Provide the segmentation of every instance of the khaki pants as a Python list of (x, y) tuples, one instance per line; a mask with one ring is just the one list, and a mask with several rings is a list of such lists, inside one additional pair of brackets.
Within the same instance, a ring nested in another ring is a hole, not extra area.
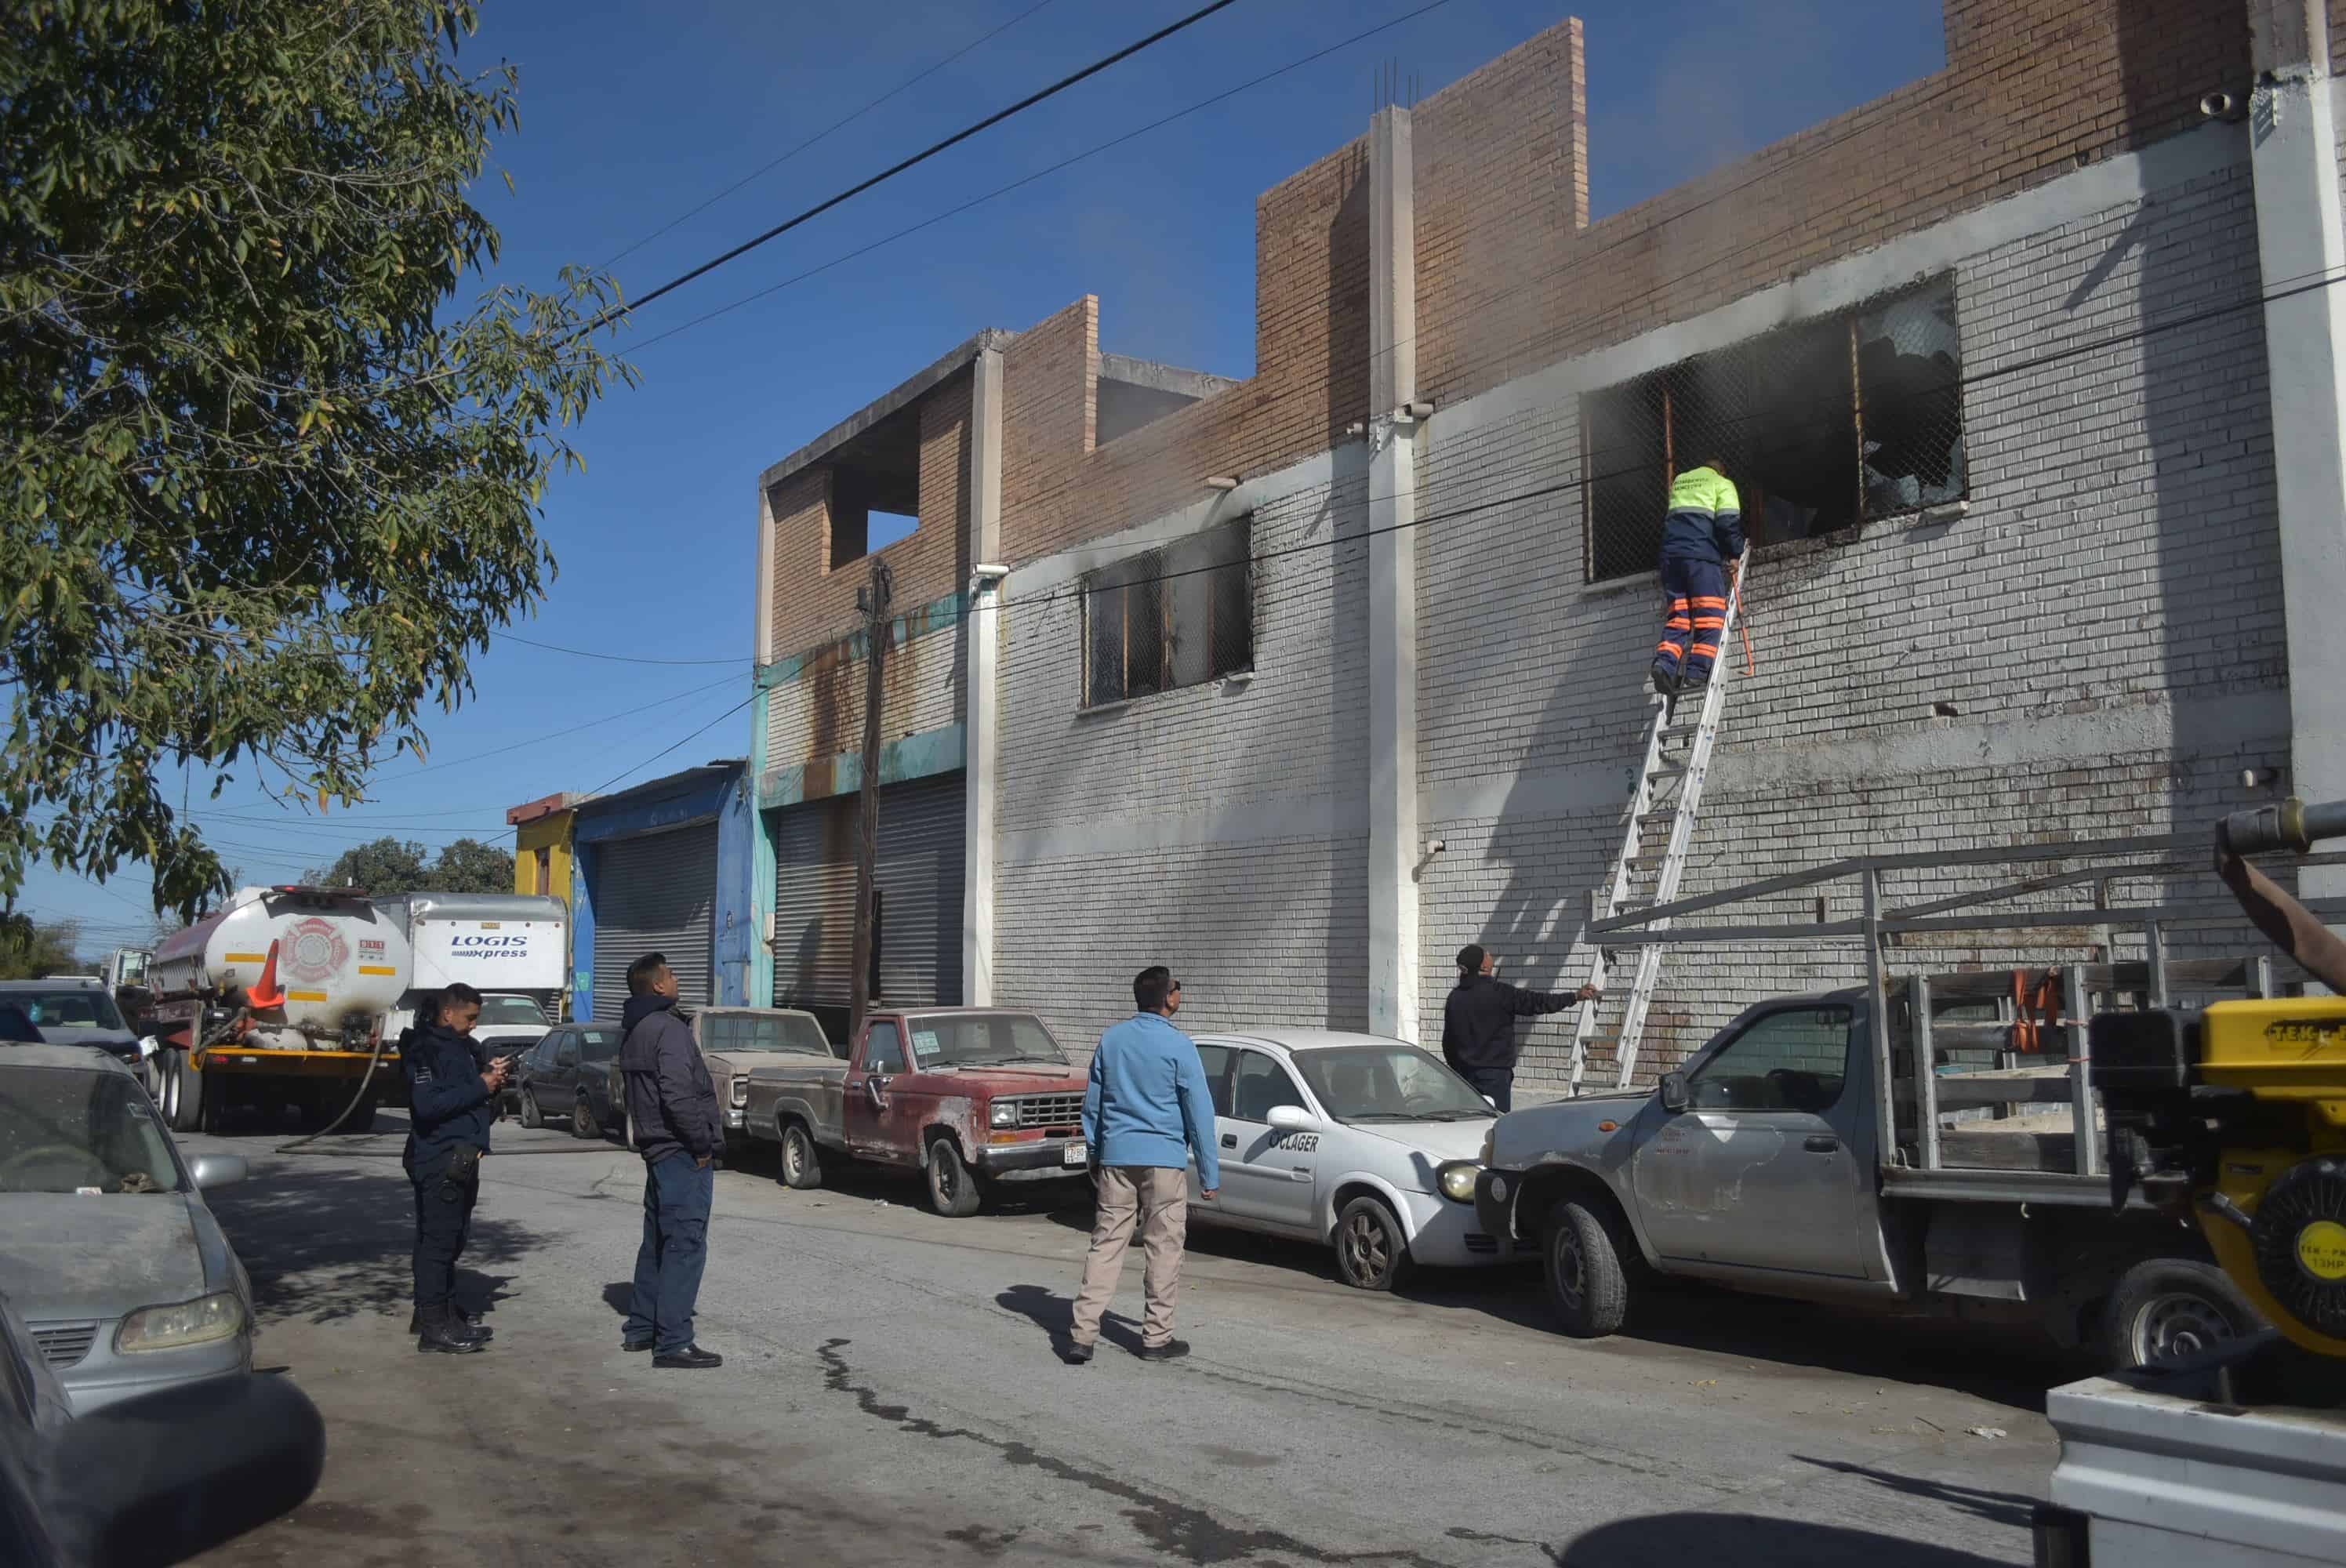
[(1186, 1232), (1187, 1170), (1140, 1166), (1104, 1166), (1097, 1175), (1096, 1218), (1081, 1285), (1075, 1305), (1071, 1338), (1075, 1344), (1089, 1346), (1097, 1339), (1103, 1317), (1116, 1291), (1127, 1247), (1137, 1226), (1145, 1255), (1145, 1313), (1143, 1340), (1148, 1346), (1161, 1345), (1172, 1337)]

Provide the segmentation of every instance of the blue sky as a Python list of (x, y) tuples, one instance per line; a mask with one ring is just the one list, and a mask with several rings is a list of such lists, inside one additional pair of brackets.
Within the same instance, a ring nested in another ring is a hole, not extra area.
[[(1204, 23), (652, 305), (616, 340), (644, 382), (605, 401), (575, 436), (590, 466), (551, 491), (544, 524), (560, 574), (523, 636), (633, 657), (714, 662), (653, 666), (573, 657), (504, 641), (476, 666), (477, 695), (456, 713), (433, 716), (431, 770), (404, 759), (382, 768), (368, 806), (320, 818), (285, 814), (240, 780), (196, 814), (247, 881), (281, 881), (383, 831), (437, 844), (460, 832), (500, 839), (505, 807), (563, 789), (593, 789), (749, 750), (746, 711), (685, 740), (747, 696), (755, 566), (755, 473), (984, 326), (1023, 329), (1087, 291), (1100, 295), (1103, 349), (1240, 377), (1253, 371), (1253, 200), (1261, 190), (1365, 128), (1376, 68), (1391, 60), (1430, 94), (1572, 13), (1586, 22), (1592, 208), (1598, 218), (1935, 69), (1944, 62), (1939, 0), (1451, 0), (1357, 45), (656, 343), (652, 338), (1421, 5), (1426, 0), (1244, 0)], [(475, 199), (504, 235), (499, 280), (544, 286), (564, 263), (601, 264), (729, 184), (1007, 22), (1000, 35), (625, 257), (615, 270), (631, 296), (1193, 8), (1196, 0), (873, 0), (864, 6), (759, 5), (741, 0), (614, 0), (590, 8), (543, 0), (484, 0), (482, 32), (462, 58), (521, 66), (521, 131), (500, 141)], [(41, 918), (81, 917), (91, 952), (150, 922), (144, 874), (129, 866), (104, 889), (38, 869), (18, 900)]]

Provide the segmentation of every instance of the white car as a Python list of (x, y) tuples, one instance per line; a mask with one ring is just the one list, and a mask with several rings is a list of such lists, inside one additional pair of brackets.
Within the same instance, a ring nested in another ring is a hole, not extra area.
[(1414, 1266), (1484, 1266), (1513, 1257), (1512, 1242), (1482, 1230), (1473, 1203), (1480, 1148), (1497, 1114), (1438, 1057), (1403, 1042), (1372, 1035), (1306, 1029), (1272, 1028), (1198, 1037), (1197, 1044), (1214, 1097), (1221, 1185), (1216, 1203), (1199, 1203), (1194, 1161), (1189, 1173), (1191, 1222), (1224, 1225), (1333, 1246), (1344, 1282), (1362, 1289), (1389, 1290)]

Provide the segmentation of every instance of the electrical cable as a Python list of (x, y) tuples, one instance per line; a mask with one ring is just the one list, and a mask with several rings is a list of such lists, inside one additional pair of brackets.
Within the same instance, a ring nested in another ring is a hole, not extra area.
[(613, 662), (660, 667), (706, 667), (727, 666), (739, 667), (749, 662), (740, 658), (709, 658), (683, 659), (646, 657), (617, 655), (547, 643), (507, 631), (497, 631), (491, 634), (495, 638), (566, 655)]
[(1433, 1), (1289, 62), (1278, 67), (1036, 170), (907, 227), (890, 233), (630, 345), (629, 352), (637, 353), (801, 282), (962, 214), (1135, 139), (1446, 5), (1451, 0)]
[(598, 272), (606, 271), (630, 254), (780, 166), (872, 110), (1046, 8), (1054, 0), (1037, 0), (1035, 4), (944, 57), (804, 140), (625, 248), (594, 270)]
[(1234, 0), (1212, 0), (1202, 7), (1025, 97), (805, 209), (712, 259), (658, 286), (632, 302), (612, 306), (566, 335), (566, 341), (590, 333), (708, 274), (861, 194), (1238, 3)]

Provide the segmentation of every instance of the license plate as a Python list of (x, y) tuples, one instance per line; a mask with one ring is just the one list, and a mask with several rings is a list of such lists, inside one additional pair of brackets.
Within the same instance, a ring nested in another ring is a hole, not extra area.
[(1062, 1152), (1062, 1164), (1066, 1166), (1081, 1166), (1087, 1163), (1087, 1148), (1085, 1144), (1077, 1143), (1066, 1146)]

